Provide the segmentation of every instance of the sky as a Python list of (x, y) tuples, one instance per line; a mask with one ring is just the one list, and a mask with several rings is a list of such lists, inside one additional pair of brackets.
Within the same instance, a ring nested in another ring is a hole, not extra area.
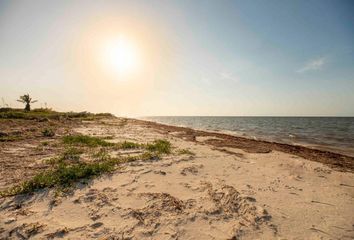
[(0, 106), (22, 107), (16, 100), (18, 96), (28, 93), (38, 100), (32, 107), (49, 107), (62, 111), (110, 112), (122, 116), (163, 116), (172, 115), (195, 116), (354, 116), (354, 2), (341, 0), (271, 1), (210, 1), (206, 0), (150, 1), (84, 1), (76, 0), (44, 1), (38, 0), (32, 1), (0, 0)]

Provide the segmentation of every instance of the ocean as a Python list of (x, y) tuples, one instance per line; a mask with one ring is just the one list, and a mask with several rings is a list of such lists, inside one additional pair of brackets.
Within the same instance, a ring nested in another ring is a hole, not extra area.
[(171, 125), (188, 127), (203, 130), (222, 132), (233, 135), (256, 139), (296, 145), (301, 145), (314, 148), (336, 152), (352, 156), (354, 156), (354, 117), (220, 117), (180, 116), (158, 116), (154, 117), (144, 117), (143, 119)]

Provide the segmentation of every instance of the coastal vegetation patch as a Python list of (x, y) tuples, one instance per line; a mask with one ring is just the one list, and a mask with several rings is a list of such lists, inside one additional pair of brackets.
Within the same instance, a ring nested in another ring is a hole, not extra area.
[(87, 112), (86, 111), (82, 112), (58, 112), (53, 110), (49, 108), (39, 108), (28, 111), (23, 109), (13, 108), (0, 108), (0, 119), (14, 119), (35, 120), (39, 120), (43, 121), (50, 120), (73, 119), (92, 120), (98, 118), (115, 117), (111, 114), (107, 113), (100, 113), (96, 114)]
[(94, 147), (103, 146), (105, 147), (110, 146), (114, 146), (115, 144), (107, 141), (101, 138), (92, 136), (84, 135), (70, 135), (68, 136), (64, 136), (62, 140), (64, 144), (73, 145), (85, 145), (89, 147)]
[(146, 149), (149, 151), (158, 153), (163, 154), (170, 154), (171, 152), (171, 143), (167, 140), (163, 139), (160, 139), (156, 140), (152, 143), (150, 143), (146, 144)]
[(136, 149), (143, 148), (143, 144), (141, 144), (133, 142), (127, 141), (125, 141), (117, 144), (118, 148), (125, 149)]
[[(18, 185), (12, 187), (0, 192), (0, 197), (12, 196), (20, 194), (30, 193), (41, 189), (54, 187), (58, 189), (66, 189), (72, 187), (76, 183), (81, 180), (91, 179), (100, 175), (114, 171), (121, 164), (135, 161), (156, 160), (160, 159), (162, 154), (169, 154), (171, 151), (171, 144), (169, 141), (160, 139), (148, 144), (142, 144), (126, 141), (119, 143), (109, 143), (100, 138), (83, 135), (76, 135), (74, 136), (67, 136), (63, 137), (63, 143), (68, 145), (60, 155), (46, 160), (46, 162), (49, 166), (47, 170), (42, 171), (38, 173), (30, 179)], [(109, 152), (115, 145), (123, 149), (140, 148), (145, 150), (141, 154), (130, 156), (122, 156), (112, 157)], [(92, 160), (86, 161), (81, 159), (81, 155), (85, 153), (86, 146), (93, 147), (100, 147), (95, 153), (91, 155)]]

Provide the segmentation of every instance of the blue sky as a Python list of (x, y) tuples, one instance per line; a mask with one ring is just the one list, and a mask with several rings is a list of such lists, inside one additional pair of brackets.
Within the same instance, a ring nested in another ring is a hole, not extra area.
[[(354, 116), (354, 1), (322, 1), (74, 1), (1, 1), (0, 6), (0, 94), (10, 106), (18, 106), (15, 100), (18, 95), (29, 92), (41, 101), (37, 107), (46, 102), (52, 107), (62, 110), (84, 110), (100, 112), (107, 111), (122, 115), (261, 115), (296, 116), (311, 115)], [(90, 52), (96, 43), (93, 39), (97, 37), (104, 39), (107, 32), (101, 30), (106, 27), (111, 31), (131, 37), (142, 45), (142, 53), (146, 56), (144, 64), (148, 70), (138, 80), (122, 81), (101, 74)]]

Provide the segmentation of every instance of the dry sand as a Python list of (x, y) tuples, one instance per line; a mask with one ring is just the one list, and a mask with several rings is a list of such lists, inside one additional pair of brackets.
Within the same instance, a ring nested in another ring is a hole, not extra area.
[[(75, 132), (100, 136), (114, 136), (112, 141), (131, 140), (139, 142), (146, 142), (161, 138), (169, 139), (175, 149), (175, 153), (154, 161), (139, 161), (128, 163), (113, 173), (90, 181), (87, 185), (79, 184), (72, 194), (57, 198), (53, 190), (45, 190), (32, 194), (0, 199), (0, 239), (53, 239), (57, 238), (72, 239), (354, 239), (354, 190), (353, 159), (338, 155), (302, 149), (288, 150), (283, 146), (263, 143), (245, 142), (236, 144), (236, 140), (220, 135), (212, 135), (205, 133), (192, 134), (194, 130), (171, 127), (134, 120), (128, 120), (125, 125), (119, 124), (114, 118), (103, 123), (95, 122), (76, 126)], [(178, 149), (189, 149), (196, 155), (181, 155), (176, 153)], [(2, 164), (2, 172), (7, 171)]]

